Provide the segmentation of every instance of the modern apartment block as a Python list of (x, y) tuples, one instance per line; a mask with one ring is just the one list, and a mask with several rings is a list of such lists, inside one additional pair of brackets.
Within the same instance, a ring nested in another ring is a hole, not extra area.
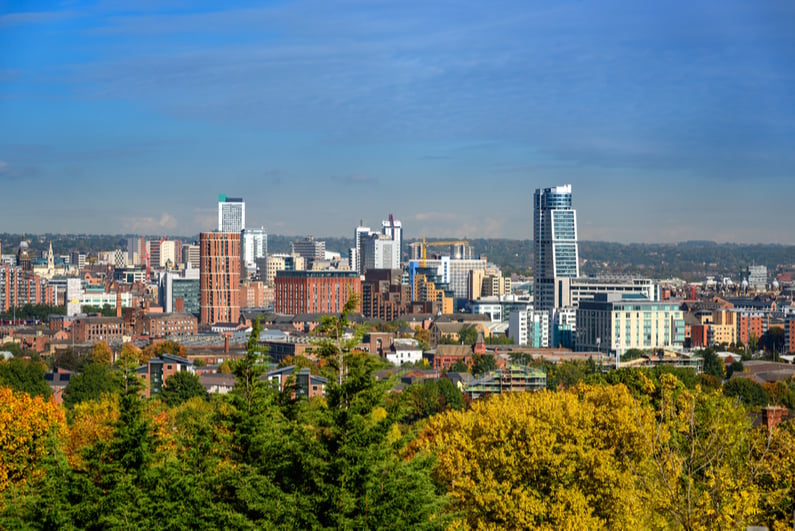
[(240, 315), (240, 304), (239, 300), (240, 292), (240, 232), (210, 232), (200, 234), (200, 324), (211, 324), (221, 322), (237, 322)]
[(516, 345), (526, 345), (535, 348), (546, 348), (550, 346), (549, 337), (549, 312), (533, 310), (520, 310), (511, 312), (509, 320), (509, 326), (508, 331), (509, 335)]
[(242, 198), (236, 198), (228, 197), (220, 193), (218, 203), (218, 232), (238, 233), (238, 236), (245, 228), (245, 203)]
[(557, 279), (579, 277), (578, 250), (576, 219), (576, 211), (572, 206), (572, 193), (571, 184), (542, 189), (536, 189), (534, 197), (534, 305), (536, 309), (551, 310), (564, 305), (558, 296)]
[(630, 349), (647, 350), (684, 347), (685, 327), (683, 314), (677, 303), (651, 301), (640, 295), (621, 293), (597, 293), (592, 300), (582, 300), (577, 311), (576, 328), (576, 350), (612, 353), (622, 353)]
[(56, 289), (48, 284), (46, 280), (36, 275), (25, 273), (21, 267), (4, 264), (0, 264), (0, 311), (7, 311), (11, 308), (22, 306), (26, 304), (44, 304), (55, 305), (57, 298)]
[[(344, 305), (353, 294), (361, 295), (361, 284), (360, 275), (354, 271), (322, 270), (312, 270), (308, 271), (278, 271), (274, 280), (275, 288), (275, 299), (274, 310), (278, 313), (289, 314), (314, 313), (337, 314), (341, 312)], [(358, 304), (357, 311), (362, 306)]]
[(736, 325), (737, 329), (735, 340), (737, 344), (749, 345), (752, 338), (759, 340), (768, 329), (769, 319), (768, 315), (764, 312), (760, 311), (742, 310), (735, 310), (737, 315), (736, 320)]

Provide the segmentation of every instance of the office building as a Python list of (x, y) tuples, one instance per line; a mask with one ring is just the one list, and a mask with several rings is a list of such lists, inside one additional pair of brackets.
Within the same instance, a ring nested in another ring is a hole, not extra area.
[(278, 271), (301, 271), (306, 269), (306, 262), (304, 258), (298, 255), (280, 254), (274, 254), (266, 257), (266, 273), (265, 282), (268, 287), (273, 287), (275, 277)]
[(198, 316), (200, 315), (200, 272), (199, 268), (188, 267), (181, 274), (171, 271), (165, 273), (161, 278), (159, 290), (159, 302), (165, 313), (180, 312), (189, 313)]
[(306, 261), (310, 263), (314, 261), (321, 261), (325, 259), (325, 241), (315, 241), (312, 236), (291, 243), (291, 254), (296, 254), (302, 256)]
[(753, 266), (749, 266), (747, 275), (748, 287), (755, 290), (764, 290), (767, 285), (767, 267), (763, 265), (755, 265)]
[[(355, 294), (361, 295), (361, 283), (360, 276), (357, 272), (351, 271), (320, 270), (318, 271), (278, 271), (275, 278), (275, 299), (274, 310), (278, 313), (291, 314), (312, 313), (339, 314), (350, 297)], [(360, 310), (361, 305), (357, 304), (356, 312)]]
[(375, 269), (400, 269), (399, 242), (391, 239), (387, 236), (382, 234), (373, 234), (363, 238), (361, 249), (362, 249), (361, 264), (362, 269), (360, 273), (365, 274), (369, 271)]
[(617, 277), (582, 277), (576, 278), (560, 277), (555, 280), (555, 308), (577, 308), (582, 300), (592, 299), (596, 293), (624, 293), (641, 295), (652, 301), (659, 300), (658, 287), (651, 279), (615, 276)]
[(241, 273), (248, 277), (255, 275), (257, 272), (257, 260), (266, 258), (267, 252), (267, 234), (264, 227), (257, 229), (244, 229), (241, 234), (241, 244), (242, 268)]
[(241, 233), (245, 228), (245, 203), (242, 198), (236, 198), (228, 197), (220, 193), (218, 203), (218, 232), (225, 233)]
[(382, 234), (386, 236), (392, 241), (396, 242), (397, 258), (398, 267), (401, 262), (403, 249), (402, 244), (402, 225), (401, 221), (397, 220), (390, 214), (389, 219), (381, 221), (382, 229)]
[(188, 268), (193, 268), (198, 269), (200, 265), (200, 246), (197, 244), (183, 244), (182, 247), (182, 257), (181, 255), (182, 263)]
[(221, 322), (237, 322), (240, 315), (240, 232), (212, 232), (200, 234), (200, 324), (211, 324)]
[(561, 278), (575, 278), (579, 276), (578, 252), (576, 218), (576, 210), (572, 208), (572, 193), (571, 184), (543, 189), (536, 189), (534, 197), (534, 308), (547, 311), (564, 305), (558, 299), (557, 280)]
[(623, 293), (597, 293), (592, 300), (582, 300), (577, 311), (576, 326), (576, 350), (600, 352), (620, 355), (630, 349), (646, 350), (680, 348), (684, 346), (685, 328), (683, 313), (677, 303), (651, 301), (640, 295)]

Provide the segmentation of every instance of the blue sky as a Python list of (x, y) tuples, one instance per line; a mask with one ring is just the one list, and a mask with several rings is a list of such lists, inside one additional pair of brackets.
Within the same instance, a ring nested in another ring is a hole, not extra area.
[(795, 186), (795, 5), (790, 1), (625, 2), (621, 1), (448, 1), (314, 0), (290, 2), (112, 1), (0, 2), (0, 232), (132, 232), (186, 235), (213, 229), (218, 193), (246, 198), (248, 226), (264, 226), (273, 234), (351, 235), (360, 219), (375, 226), (391, 212), (404, 223), (406, 237), (433, 236), (531, 238), (533, 189), (571, 182), (581, 239), (635, 242), (698, 240), (795, 243), (792, 208)]

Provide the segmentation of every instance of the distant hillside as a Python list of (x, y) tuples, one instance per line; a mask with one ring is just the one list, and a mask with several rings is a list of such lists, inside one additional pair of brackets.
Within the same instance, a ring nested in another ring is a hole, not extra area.
[[(625, 244), (606, 242), (582, 241), (580, 245), (581, 271), (583, 275), (614, 274), (636, 274), (654, 278), (679, 277), (688, 280), (701, 280), (707, 275), (727, 275), (739, 280), (740, 273), (750, 265), (766, 265), (771, 275), (777, 267), (795, 268), (795, 246), (770, 244), (736, 244), (694, 241), (671, 244)], [(533, 246), (532, 240), (492, 239), (468, 239), (476, 255), (486, 255), (490, 261), (509, 273), (528, 273), (532, 270)], [(51, 241), (56, 254), (62, 254), (74, 250), (91, 253), (126, 246), (128, 235), (65, 235), (57, 234), (29, 235), (25, 237), (30, 241), (33, 251), (45, 251)], [(271, 253), (289, 252), (291, 242), (300, 238), (295, 236), (268, 235), (268, 248)], [(346, 255), (353, 244), (353, 238), (337, 237), (316, 237), (326, 242), (326, 249)], [(2, 233), (0, 239), (4, 253), (14, 253), (23, 235)], [(196, 241), (198, 235), (186, 237), (175, 237), (188, 242)], [(409, 243), (417, 240), (406, 240), (404, 247), (405, 252)]]

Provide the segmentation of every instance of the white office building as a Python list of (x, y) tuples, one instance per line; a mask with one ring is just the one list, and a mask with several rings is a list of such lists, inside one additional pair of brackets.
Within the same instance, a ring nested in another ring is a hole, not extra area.
[(218, 232), (232, 232), (241, 233), (245, 228), (245, 203), (242, 198), (236, 198), (228, 197), (220, 193), (218, 204)]
[(241, 248), (242, 272), (251, 275), (257, 272), (257, 260), (267, 257), (267, 234), (264, 227), (257, 229), (244, 229), (241, 234)]

